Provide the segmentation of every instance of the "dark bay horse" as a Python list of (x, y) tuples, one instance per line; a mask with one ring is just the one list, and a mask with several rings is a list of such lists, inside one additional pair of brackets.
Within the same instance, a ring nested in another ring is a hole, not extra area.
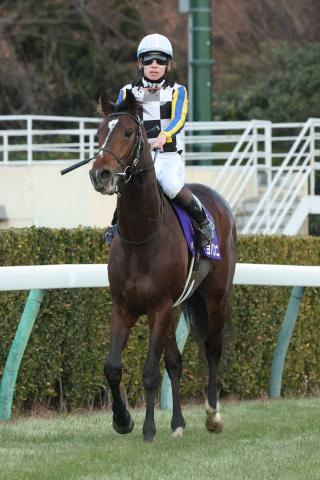
[[(156, 395), (160, 382), (160, 358), (164, 351), (165, 365), (172, 383), (173, 407), (171, 426), (174, 436), (181, 436), (186, 424), (181, 411), (179, 388), (181, 373), (181, 355), (177, 347), (175, 335), (175, 311), (173, 306), (184, 288), (191, 259), (179, 222), (169, 202), (159, 192), (151, 153), (144, 128), (139, 119), (135, 97), (128, 91), (125, 101), (118, 106), (101, 99), (101, 109), (104, 119), (98, 129), (99, 152), (90, 172), (91, 181), (98, 192), (110, 195), (118, 193), (117, 207), (118, 213), (118, 234), (114, 239), (110, 250), (108, 268), (110, 286), (113, 303), (110, 352), (105, 364), (105, 373), (113, 396), (113, 428), (120, 433), (128, 433), (133, 429), (134, 423), (120, 394), (120, 384), (122, 373), (122, 352), (126, 345), (130, 330), (140, 315), (147, 314), (150, 332), (148, 353), (142, 376), (146, 397), (146, 413), (143, 429), (144, 441), (152, 441), (156, 432), (154, 416), (154, 407)], [(199, 270), (201, 274), (197, 289), (183, 305), (193, 325), (201, 326), (208, 365), (208, 389), (206, 405), (206, 428), (210, 431), (222, 431), (223, 423), (218, 411), (217, 384), (217, 369), (221, 353), (223, 328), (230, 315), (229, 299), (236, 261), (236, 232), (233, 217), (225, 201), (216, 192), (202, 185), (187, 185), (196, 193), (212, 214), (220, 241), (222, 259), (218, 261), (201, 260)]]

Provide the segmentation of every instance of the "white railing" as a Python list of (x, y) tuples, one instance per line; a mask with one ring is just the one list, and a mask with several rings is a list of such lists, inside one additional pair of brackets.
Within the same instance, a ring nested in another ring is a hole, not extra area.
[[(93, 156), (96, 145), (95, 137), (98, 123), (102, 120), (98, 118), (51, 116), (30, 115), (12, 116), (0, 116), (0, 164), (13, 165), (28, 163), (30, 165), (40, 161), (57, 161), (66, 160), (75, 161), (82, 160), (88, 156)], [(6, 128), (2, 128), (4, 124)]]
[[(243, 195), (248, 186), (256, 205), (253, 211), (249, 212), (243, 226), (239, 229), (244, 233), (279, 233), (284, 231), (286, 218), (304, 194), (315, 195), (315, 172), (320, 169), (320, 119), (310, 119), (305, 123), (292, 123), (282, 124), (256, 120), (235, 122), (187, 122), (184, 135), (185, 150), (184, 157), (186, 166), (200, 168), (207, 166), (217, 173), (212, 186), (228, 200), (236, 215), (244, 213), (247, 195)], [(97, 146), (95, 135), (100, 118), (34, 116), (23, 115), (21, 116), (0, 116), (0, 165), (37, 164), (42, 161), (54, 163), (62, 160), (72, 162), (92, 157)]]
[[(74, 288), (109, 287), (108, 270), (108, 264), (65, 264), (63, 265), (0, 266), (0, 291), (10, 291), (40, 289), (57, 289)], [(233, 283), (234, 285), (255, 285), (320, 287), (320, 266), (279, 265), (265, 264), (255, 264), (237, 263)]]
[[(15, 385), (23, 355), (28, 343), (40, 307), (47, 289), (55, 288), (104, 287), (109, 286), (107, 265), (58, 265), (10, 267), (0, 267), (0, 291), (21, 290), (31, 290), (10, 349), (2, 375), (0, 386), (0, 421), (6, 421), (11, 418), (13, 397)], [(315, 266), (261, 265), (253, 264), (237, 264), (233, 284), (256, 285), (279, 285), (294, 286), (280, 331), (273, 357), (269, 388), (269, 397), (280, 397), (281, 391), (282, 374), (287, 350), (294, 328), (305, 286), (320, 287), (320, 267)], [(182, 351), (188, 337), (189, 327), (182, 313), (179, 321), (176, 333), (178, 348)], [(172, 408), (172, 396), (170, 396), (168, 387), (169, 379), (164, 377), (161, 394), (161, 408)]]
[[(265, 139), (265, 143), (270, 143), (271, 139), (270, 134), (270, 122), (263, 122), (251, 121), (243, 133), (233, 151), (225, 163), (213, 185), (214, 188), (227, 198), (232, 208), (235, 210), (245, 189), (252, 178), (255, 174), (254, 186), (255, 185), (254, 191), (257, 196), (258, 185), (257, 170), (263, 165), (266, 169), (268, 166), (269, 159), (264, 153), (269, 150), (258, 151), (258, 143), (261, 138)], [(259, 128), (263, 128), (264, 132), (263, 137), (258, 133)], [(258, 162), (261, 158), (262, 162)]]
[[(284, 220), (290, 211), (303, 195), (315, 195), (315, 171), (320, 168), (319, 155), (320, 151), (316, 150), (316, 140), (320, 140), (320, 134), (316, 132), (316, 128), (320, 128), (320, 120), (316, 119), (310, 119), (303, 125), (298, 124), (301, 129), (288, 152), (268, 184), (265, 191), (244, 228), (241, 233), (280, 233), (285, 230), (286, 226)], [(283, 124), (275, 124), (273, 128), (285, 128)], [(292, 137), (280, 137), (282, 141), (292, 140)], [(297, 124), (288, 124), (287, 129), (292, 128), (296, 128)]]

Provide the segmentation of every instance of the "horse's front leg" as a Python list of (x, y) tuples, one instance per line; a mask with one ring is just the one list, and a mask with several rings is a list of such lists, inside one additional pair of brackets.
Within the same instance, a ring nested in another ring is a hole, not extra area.
[(122, 365), (121, 360), (122, 356), (122, 352), (127, 343), (130, 329), (137, 319), (127, 313), (120, 305), (114, 305), (112, 315), (111, 341), (109, 354), (104, 367), (105, 374), (112, 393), (113, 403), (112, 402), (113, 418), (113, 428), (119, 433), (123, 434), (131, 432), (134, 426), (134, 423), (120, 394), (120, 384), (122, 376)]
[(181, 437), (186, 424), (182, 414), (180, 398), (180, 382), (182, 371), (182, 357), (177, 345), (173, 320), (169, 327), (164, 353), (165, 363), (166, 369), (170, 378), (172, 387), (172, 393), (173, 407), (171, 425), (173, 437)]
[(148, 442), (152, 442), (156, 433), (156, 430), (154, 418), (154, 410), (156, 393), (160, 383), (161, 378), (160, 373), (160, 360), (166, 340), (166, 336), (168, 329), (168, 325), (172, 318), (172, 305), (164, 307), (160, 310), (157, 310), (148, 315), (150, 331), (149, 349), (146, 362), (143, 371), (143, 382), (146, 398), (146, 414), (143, 429), (144, 440)]

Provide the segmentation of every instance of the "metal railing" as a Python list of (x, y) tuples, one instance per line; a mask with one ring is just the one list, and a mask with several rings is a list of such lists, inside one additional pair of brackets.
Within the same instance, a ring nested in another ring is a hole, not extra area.
[[(302, 196), (315, 194), (315, 172), (320, 169), (320, 119), (310, 119), (305, 123), (272, 123), (268, 121), (210, 122), (187, 122), (184, 131), (184, 158), (186, 166), (192, 168), (210, 168), (216, 175), (212, 186), (227, 199), (236, 214), (244, 215), (249, 194), (244, 192), (249, 189), (255, 208), (247, 213), (244, 225), (239, 228), (243, 233), (276, 233), (284, 230), (287, 216)], [(92, 157), (97, 146), (96, 137), (97, 126), (101, 119), (95, 118), (25, 115), (20, 116), (0, 116), (0, 165), (33, 164), (64, 161), (73, 162)]]
[[(16, 164), (27, 163), (29, 166), (36, 162), (43, 161), (56, 161), (67, 160), (74, 161), (83, 160), (86, 156), (92, 156), (96, 145), (95, 138), (97, 127), (101, 120), (96, 118), (52, 116), (29, 115), (0, 116), (0, 164)], [(2, 128), (4, 124), (7, 128)]]
[[(213, 185), (214, 188), (227, 198), (232, 208), (236, 208), (246, 187), (254, 175), (254, 194), (258, 195), (258, 179), (257, 175), (258, 169), (263, 167), (267, 170), (269, 158), (266, 155), (268, 148), (263, 151), (258, 151), (258, 143), (263, 137), (265, 144), (271, 142), (270, 129), (270, 122), (262, 122), (252, 121), (246, 128), (230, 156), (225, 163)], [(262, 138), (259, 132), (261, 128), (264, 130)]]
[[(271, 181), (267, 185), (264, 194), (262, 195), (245, 227), (243, 228), (242, 233), (279, 233), (285, 229), (284, 219), (297, 201), (304, 195), (315, 195), (315, 171), (320, 168), (319, 155), (320, 151), (316, 149), (316, 141), (320, 139), (320, 134), (316, 132), (316, 128), (320, 128), (320, 120), (316, 119), (310, 119), (304, 124), (298, 126), (301, 127), (300, 133), (296, 136), (290, 149), (276, 170), (273, 169)], [(274, 128), (284, 128), (284, 124), (275, 124)], [(296, 128), (297, 124), (289, 124), (286, 128)], [(280, 137), (284, 141), (292, 140), (292, 137)]]

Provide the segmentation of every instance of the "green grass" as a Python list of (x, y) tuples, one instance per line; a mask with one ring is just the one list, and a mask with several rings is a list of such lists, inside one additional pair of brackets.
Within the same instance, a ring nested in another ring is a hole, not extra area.
[(320, 398), (302, 400), (260, 401), (223, 404), (221, 410), (225, 423), (225, 430), (219, 435), (207, 433), (204, 427), (204, 408), (198, 407), (183, 408), (187, 425), (183, 438), (173, 439), (170, 435), (170, 413), (156, 410), (157, 434), (154, 444), (143, 444), (141, 432), (144, 412), (140, 410), (132, 412), (136, 424), (132, 434), (120, 436), (111, 429), (111, 412), (96, 413), (85, 415), (63, 415), (46, 418), (35, 417), (18, 419), (12, 422), (0, 424), (0, 479), (23, 479), (87, 479), (181, 479), (185, 480), (200, 479), (238, 479), (313, 480), (320, 479)]

